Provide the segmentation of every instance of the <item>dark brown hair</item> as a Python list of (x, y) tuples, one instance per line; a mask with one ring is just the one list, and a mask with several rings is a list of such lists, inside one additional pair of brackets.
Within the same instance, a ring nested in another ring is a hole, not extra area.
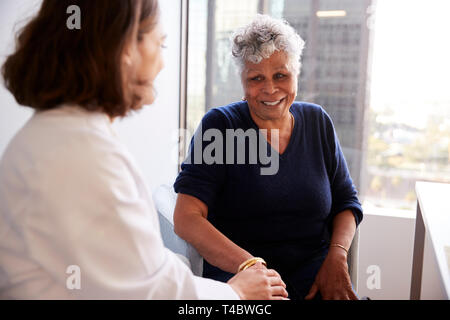
[[(16, 42), (16, 51), (5, 60), (2, 70), (6, 88), (12, 93), (19, 104), (32, 107), (37, 110), (45, 110), (55, 108), (64, 103), (73, 103), (81, 106), (90, 111), (101, 111), (112, 117), (125, 116), (128, 112), (139, 108), (138, 98), (123, 86), (126, 75), (122, 67), (122, 53), (127, 43), (134, 34), (136, 24), (149, 18), (157, 22), (159, 12), (157, 0), (44, 0), (38, 13), (18, 34)], [(69, 16), (66, 9), (73, 4), (80, 8), (81, 29), (69, 29), (66, 24)]]

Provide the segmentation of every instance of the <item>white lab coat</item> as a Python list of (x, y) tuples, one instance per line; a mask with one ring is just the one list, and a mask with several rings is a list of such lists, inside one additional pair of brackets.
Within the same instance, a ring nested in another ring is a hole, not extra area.
[(23, 299), (238, 299), (237, 295), (228, 284), (194, 276), (187, 266), (172, 252), (164, 247), (160, 234), (158, 218), (153, 202), (134, 160), (117, 137), (106, 114), (88, 112), (77, 106), (66, 105), (57, 109), (36, 113), (16, 135), (7, 148), (0, 163), (0, 297), (4, 299), (16, 298)]

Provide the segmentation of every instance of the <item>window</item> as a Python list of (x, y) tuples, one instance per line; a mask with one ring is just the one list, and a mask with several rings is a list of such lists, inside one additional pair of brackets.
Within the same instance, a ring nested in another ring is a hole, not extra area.
[(208, 109), (241, 100), (243, 95), (239, 77), (232, 60), (229, 38), (235, 29), (248, 23), (256, 13), (265, 13), (278, 18), (284, 18), (294, 27), (305, 41), (297, 100), (313, 102), (322, 105), (332, 118), (354, 181), (364, 205), (411, 210), (415, 209), (415, 181), (420, 180), (442, 182), (450, 182), (450, 91), (447, 87), (450, 82), (450, 45), (445, 31), (450, 29), (450, 22), (444, 15), (450, 11), (450, 3), (445, 0), (281, 0), (189, 0), (189, 30), (186, 122), (188, 131), (193, 132)]

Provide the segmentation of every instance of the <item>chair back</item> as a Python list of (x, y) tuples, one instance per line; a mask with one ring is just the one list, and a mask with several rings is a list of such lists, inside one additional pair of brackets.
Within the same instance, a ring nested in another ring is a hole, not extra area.
[(161, 235), (165, 246), (175, 253), (185, 257), (189, 261), (190, 267), (193, 273), (198, 276), (202, 276), (203, 268), (203, 259), (194, 247), (178, 236), (174, 231), (173, 216), (177, 198), (177, 194), (174, 192), (173, 188), (166, 185), (162, 185), (157, 188), (153, 194), (153, 199), (158, 215), (160, 226)]

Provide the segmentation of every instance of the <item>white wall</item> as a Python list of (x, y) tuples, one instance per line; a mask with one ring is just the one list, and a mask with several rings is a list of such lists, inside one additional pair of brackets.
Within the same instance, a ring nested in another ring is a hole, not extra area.
[(165, 67), (159, 75), (156, 81), (155, 86), (158, 93), (156, 101), (153, 105), (145, 107), (135, 115), (120, 121), (116, 121), (115, 126), (119, 135), (135, 156), (142, 170), (150, 189), (154, 190), (159, 184), (167, 184), (172, 185), (178, 172), (178, 167), (176, 155), (178, 151), (177, 137), (179, 122), (180, 62), (180, 47), (181, 1), (172, 1), (159, 1), (162, 15), (161, 19), (167, 36), (165, 54)]
[[(14, 37), (15, 31), (24, 24), (18, 21), (23, 21), (26, 17), (30, 17), (39, 8), (40, 0), (1, 0), (0, 5), (0, 65), (2, 65), (7, 55), (13, 51), (14, 47)], [(2, 155), (8, 143), (16, 132), (19, 130), (32, 114), (32, 110), (28, 108), (22, 107), (17, 104), (13, 96), (7, 91), (3, 85), (3, 79), (1, 79), (0, 92), (0, 156)]]
[[(365, 215), (360, 227), (359, 259), (358, 280), (358, 294), (361, 296), (367, 296), (374, 300), (408, 300), (410, 297), (410, 292), (415, 226), (415, 215), (406, 213), (394, 214), (382, 214), (365, 211)], [(367, 268), (371, 266), (379, 267), (380, 285), (379, 289), (367, 284), (374, 272)]]
[[(151, 190), (160, 184), (172, 184), (177, 174), (177, 164), (171, 155), (177, 151), (177, 144), (175, 138), (178, 126), (179, 108), (179, 81), (181, 1), (160, 1), (163, 23), (168, 36), (166, 43), (168, 47), (165, 51), (165, 68), (156, 80), (155, 86), (158, 92), (158, 96), (154, 104), (145, 108), (133, 116), (122, 121), (117, 121), (114, 125), (118, 133), (127, 145), (139, 164)], [(16, 22), (32, 15), (39, 7), (41, 0), (0, 0), (0, 64), (2, 64), (7, 54), (12, 52), (14, 45), (14, 35), (13, 28)], [(19, 130), (32, 114), (31, 109), (17, 105), (12, 95), (1, 84), (0, 89), (0, 156), (2, 155), (8, 143), (15, 133)]]

